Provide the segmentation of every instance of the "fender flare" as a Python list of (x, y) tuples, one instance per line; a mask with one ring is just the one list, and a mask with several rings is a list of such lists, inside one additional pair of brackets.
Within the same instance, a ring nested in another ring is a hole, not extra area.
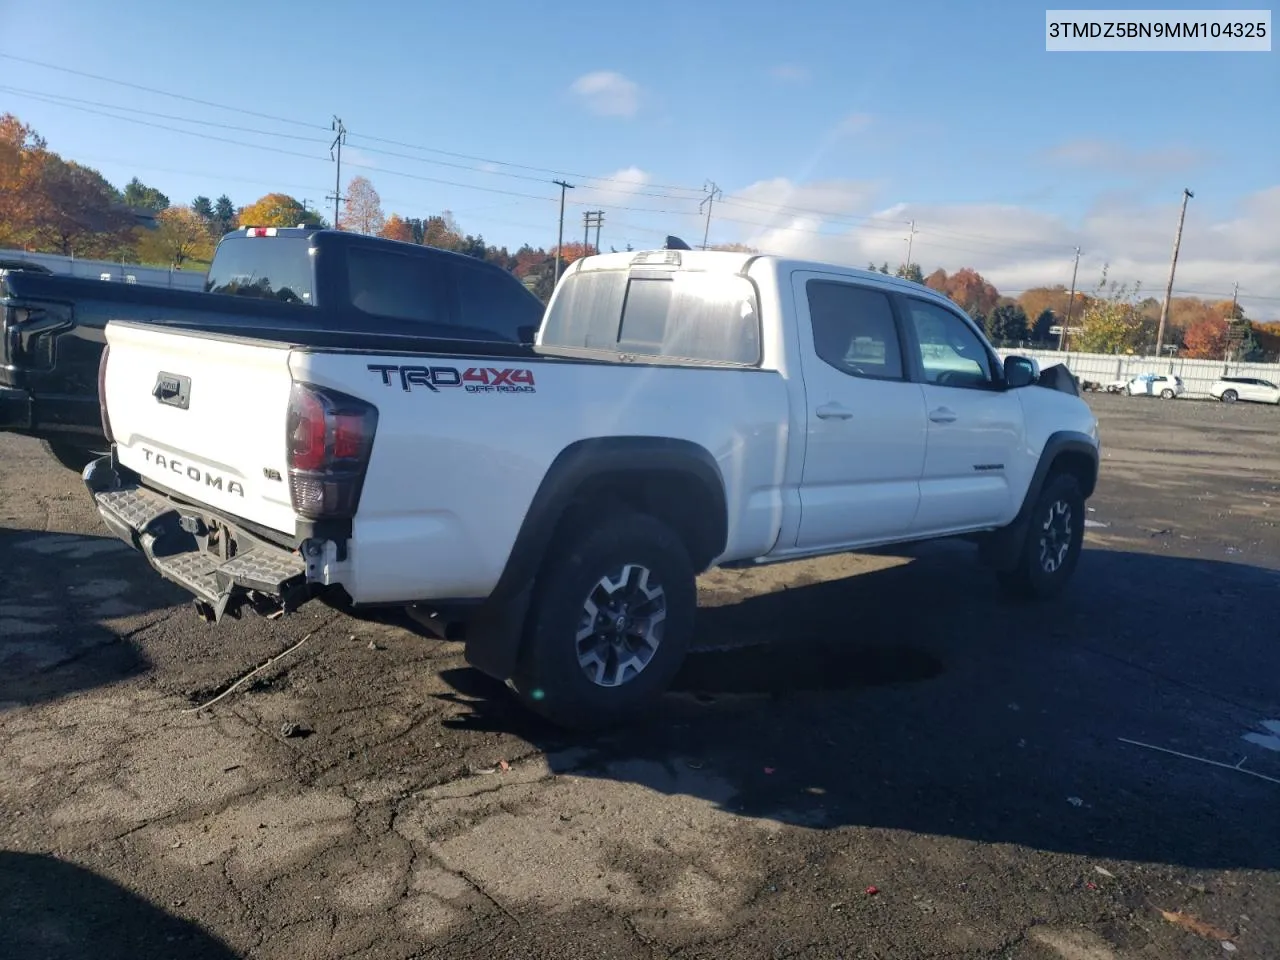
[(1100, 450), (1098, 444), (1088, 435), (1078, 431), (1065, 430), (1052, 433), (1045, 443), (1017, 515), (1008, 525), (992, 532), (982, 543), (983, 557), (986, 562), (997, 569), (1007, 570), (1012, 568), (1020, 555), (1030, 521), (1030, 516), (1056, 460), (1062, 454), (1082, 454), (1091, 466), (1082, 491), (1086, 500), (1092, 495), (1096, 487), (1100, 464)]
[(496, 679), (507, 680), (514, 672), (536, 578), (559, 525), (584, 488), (601, 477), (637, 472), (661, 471), (682, 474), (697, 481), (704, 488), (713, 506), (704, 520), (710, 524), (711, 557), (719, 556), (725, 549), (728, 533), (727, 500), (723, 478), (715, 458), (703, 447), (691, 441), (651, 436), (621, 436), (581, 439), (562, 450), (547, 471), (530, 504), (501, 575), (490, 595), (467, 621), (465, 655), (469, 664)]

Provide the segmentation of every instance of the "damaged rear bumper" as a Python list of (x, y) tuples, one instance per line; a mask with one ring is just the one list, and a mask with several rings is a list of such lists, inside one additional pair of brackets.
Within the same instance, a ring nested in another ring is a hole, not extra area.
[(267, 541), (216, 516), (142, 486), (120, 469), (112, 455), (91, 462), (81, 475), (103, 521), (113, 534), (142, 554), (157, 573), (191, 593), (203, 618), (216, 622), (226, 614), (237, 616), (246, 602), (260, 613), (287, 612), (313, 596), (304, 559), (296, 552)]

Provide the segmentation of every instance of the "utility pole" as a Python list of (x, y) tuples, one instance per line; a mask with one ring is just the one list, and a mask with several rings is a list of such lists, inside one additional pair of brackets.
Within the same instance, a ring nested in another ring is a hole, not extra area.
[(1233, 287), (1233, 296), (1230, 320), (1235, 321), (1238, 303), (1238, 292), (1239, 284), (1237, 280)]
[(332, 199), (334, 203), (334, 216), (333, 225), (334, 229), (338, 229), (339, 219), (339, 203), (345, 200), (341, 195), (341, 149), (346, 140), (347, 132), (340, 118), (335, 115), (332, 121), (331, 127), (335, 132), (335, 138), (331, 145), (331, 158), (336, 160), (335, 188), (334, 193), (325, 199)]
[(1066, 317), (1060, 336), (1058, 349), (1061, 353), (1065, 348), (1067, 333), (1071, 322), (1074, 302), (1074, 295), (1081, 249), (1078, 245), (1075, 249), (1075, 262), (1073, 268), (1073, 273)]
[(704, 231), (704, 240), (702, 246), (703, 251), (707, 249), (707, 243), (709, 235), (709, 228), (713, 204), (716, 199), (722, 196), (722, 192), (714, 182), (709, 182), (703, 186), (707, 192), (707, 196), (700, 202), (699, 209), (701, 213), (704, 203), (706, 207), (706, 225)]
[(1179, 251), (1188, 199), (1193, 198), (1194, 194), (1188, 189), (1184, 188), (1181, 209), (1173, 250), (1167, 286), (1159, 322), (1156, 345), (1156, 355), (1157, 361), (1162, 356), (1164, 335), (1169, 312), (1177, 260)]
[(1224, 352), (1224, 362), (1230, 362), (1235, 345), (1235, 337), (1234, 337), (1238, 299), (1238, 288), (1239, 286), (1238, 281), (1233, 285), (1233, 296), (1230, 316), (1226, 318), (1227, 324), (1227, 331), (1226, 344)]
[(557, 180), (552, 182), (561, 187), (561, 194), (558, 238), (555, 263), (554, 284), (558, 286), (558, 281), (561, 271), (565, 198), (565, 191), (575, 187), (561, 180)]
[(910, 230), (908, 238), (907, 256), (905, 266), (908, 271), (911, 267), (912, 259), (911, 261), (914, 234), (917, 232), (915, 226), (915, 220), (910, 220)]
[(603, 211), (584, 211), (584, 257), (587, 250), (591, 249), (589, 240), (591, 227), (595, 225), (597, 233), (597, 243), (595, 247), (596, 253), (600, 252), (598, 243), (600, 228), (604, 215)]

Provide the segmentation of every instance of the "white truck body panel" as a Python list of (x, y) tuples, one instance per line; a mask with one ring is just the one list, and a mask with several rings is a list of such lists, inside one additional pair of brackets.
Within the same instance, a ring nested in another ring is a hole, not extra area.
[[(281, 532), (293, 533), (296, 521), (286, 482), (268, 479), (266, 471), (274, 469), (283, 479), (286, 467), (285, 413), (292, 384), (288, 346), (177, 334), (163, 328), (110, 324), (107, 340), (111, 352), (106, 372), (105, 395), (120, 464), (178, 495)], [(161, 372), (191, 378), (188, 409), (160, 403), (153, 393)]]
[[(718, 561), (769, 561), (997, 528), (1016, 517), (1050, 433), (1066, 430), (1097, 439), (1096, 420), (1082, 400), (1053, 389), (977, 389), (907, 378), (853, 376), (819, 356), (806, 290), (810, 280), (832, 281), (946, 304), (931, 290), (874, 274), (804, 261), (685, 251), (682, 269), (734, 272), (744, 269), (755, 286), (761, 322), (759, 367), (588, 360), (544, 355), (538, 359), (324, 350), (135, 326), (109, 325), (105, 400), (120, 464), (186, 499), (290, 535), (297, 525), (289, 494), (286, 416), (291, 387), (299, 381), (348, 394), (376, 406), (379, 420), (345, 560), (326, 559), (324, 581), (341, 584), (358, 604), (487, 597), (500, 577), (538, 488), (559, 454), (577, 440), (645, 436), (689, 441), (711, 454), (724, 485), (728, 538)], [(488, 370), (491, 379), (525, 384), (520, 391), (429, 386), (399, 376), (407, 367)], [(151, 394), (160, 372), (191, 378), (188, 409), (162, 404)], [(595, 257), (574, 265), (576, 271), (617, 269), (633, 262), (630, 253)], [(514, 382), (500, 371), (527, 370)]]

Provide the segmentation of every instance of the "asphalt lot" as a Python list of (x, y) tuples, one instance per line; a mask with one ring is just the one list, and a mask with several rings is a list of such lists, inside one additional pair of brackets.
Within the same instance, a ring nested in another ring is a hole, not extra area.
[[(495, 685), (466, 668), (458, 646), (311, 605), (290, 619), (201, 624), (187, 601), (102, 529), (79, 481), (30, 441), (0, 435), (0, 957), (9, 958), (647, 958), (1016, 958), (1020, 960), (1280, 956), (1280, 659), (1275, 612), (1280, 583), (1280, 410), (1263, 407), (1091, 395), (1102, 420), (1105, 459), (1079, 574), (1065, 598), (1044, 607), (1005, 604), (967, 546), (934, 545), (905, 556), (851, 556), (703, 578), (700, 644), (656, 719), (608, 738), (572, 738), (530, 719)], [(306, 642), (208, 710), (194, 710), (251, 669), (306, 637)]]

